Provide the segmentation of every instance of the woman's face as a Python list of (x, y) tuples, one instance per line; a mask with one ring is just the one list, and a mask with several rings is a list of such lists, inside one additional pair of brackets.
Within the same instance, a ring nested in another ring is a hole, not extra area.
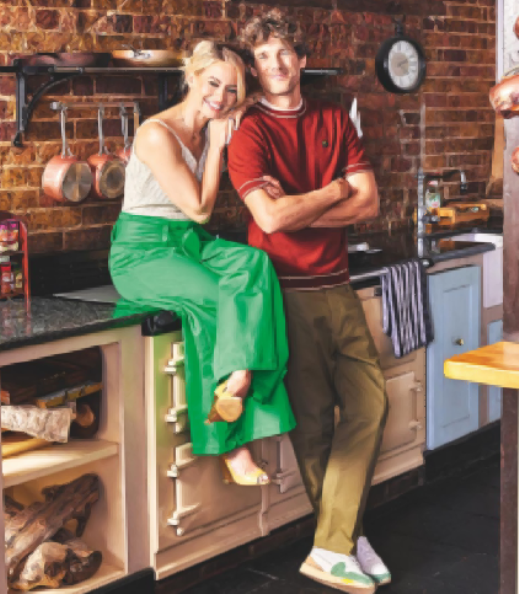
[(201, 110), (204, 115), (211, 119), (220, 117), (231, 109), (237, 102), (237, 87), (238, 75), (236, 69), (233, 65), (226, 62), (220, 61), (210, 66), (197, 75), (194, 75), (191, 86), (191, 91), (201, 103)]

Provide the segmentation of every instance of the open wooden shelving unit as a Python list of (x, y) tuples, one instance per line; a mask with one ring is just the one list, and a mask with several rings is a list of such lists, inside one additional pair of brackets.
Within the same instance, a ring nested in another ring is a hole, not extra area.
[(2, 463), (4, 489), (49, 475), (49, 471), (54, 473), (79, 467), (89, 463), (105, 459), (118, 454), (119, 444), (104, 440), (75, 440), (65, 444), (56, 444), (8, 458)]
[[(100, 488), (99, 499), (93, 506), (81, 539), (93, 550), (102, 552), (103, 563), (93, 577), (73, 586), (64, 586), (57, 589), (38, 589), (47, 594), (87, 594), (145, 567), (130, 560), (129, 534), (143, 534), (139, 525), (134, 531), (130, 526), (136, 510), (127, 508), (137, 505), (141, 499), (139, 487), (128, 487), (126, 481), (127, 475), (136, 476), (132, 466), (124, 463), (125, 446), (138, 438), (138, 429), (132, 428), (125, 433), (125, 419), (136, 423), (142, 419), (141, 413), (135, 415), (141, 382), (136, 358), (140, 352), (135, 346), (141, 330), (137, 327), (121, 328), (8, 351), (0, 354), (0, 381), (3, 367), (7, 365), (36, 360), (59, 354), (75, 352), (81, 358), (81, 350), (98, 347), (102, 354), (103, 390), (98, 432), (96, 438), (84, 440), (71, 440), (65, 444), (53, 444), (38, 450), (29, 451), (3, 460), (0, 489), (25, 506), (42, 499), (41, 490), (49, 486), (65, 484), (89, 473), (99, 476)], [(0, 594), (18, 594), (17, 590), (7, 588), (3, 558), (0, 558)], [(3, 496), (0, 500), (0, 535), (4, 532), (2, 508)], [(127, 493), (132, 493), (139, 501), (128, 504)], [(67, 528), (75, 529), (74, 521)], [(141, 518), (135, 518), (137, 526)]]

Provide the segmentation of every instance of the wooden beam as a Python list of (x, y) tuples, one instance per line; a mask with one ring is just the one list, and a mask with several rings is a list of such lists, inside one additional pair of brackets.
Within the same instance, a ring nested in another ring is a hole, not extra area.
[[(501, 449), (501, 522), (500, 545), (500, 594), (517, 594), (518, 538), (518, 518), (517, 513), (518, 503), (517, 476), (518, 458), (518, 390), (504, 390), (501, 434), (502, 438)], [(510, 164), (512, 151), (519, 145), (519, 119), (515, 118), (505, 122), (504, 185), (504, 340), (519, 342), (519, 234), (519, 178), (513, 171)], [(505, 72), (516, 65), (519, 47), (519, 40), (515, 37), (512, 25), (519, 13), (516, 0), (504, 0), (503, 37), (504, 44), (503, 65)]]

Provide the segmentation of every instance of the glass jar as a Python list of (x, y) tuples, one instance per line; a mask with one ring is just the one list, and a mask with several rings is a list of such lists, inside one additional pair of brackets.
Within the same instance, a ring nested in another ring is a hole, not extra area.
[(425, 206), (426, 210), (429, 210), (441, 207), (441, 194), (438, 180), (432, 180), (428, 182), (425, 193)]

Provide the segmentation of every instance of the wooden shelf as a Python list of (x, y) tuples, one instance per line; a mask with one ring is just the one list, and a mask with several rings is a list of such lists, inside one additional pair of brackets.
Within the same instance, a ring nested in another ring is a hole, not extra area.
[[(91, 592), (116, 580), (120, 579), (126, 575), (124, 570), (115, 567), (103, 561), (97, 573), (91, 578), (73, 586), (66, 586), (56, 589), (43, 588), (35, 591), (48, 594), (84, 594), (88, 592)], [(7, 594), (20, 594), (20, 590), (9, 589)]]
[(3, 477), (3, 487), (7, 488), (36, 479), (69, 469), (84, 465), (116, 455), (118, 451), (118, 444), (103, 440), (92, 440), (78, 441), (74, 440), (66, 444), (54, 444), (39, 450), (32, 451), (5, 459), (2, 463)]

